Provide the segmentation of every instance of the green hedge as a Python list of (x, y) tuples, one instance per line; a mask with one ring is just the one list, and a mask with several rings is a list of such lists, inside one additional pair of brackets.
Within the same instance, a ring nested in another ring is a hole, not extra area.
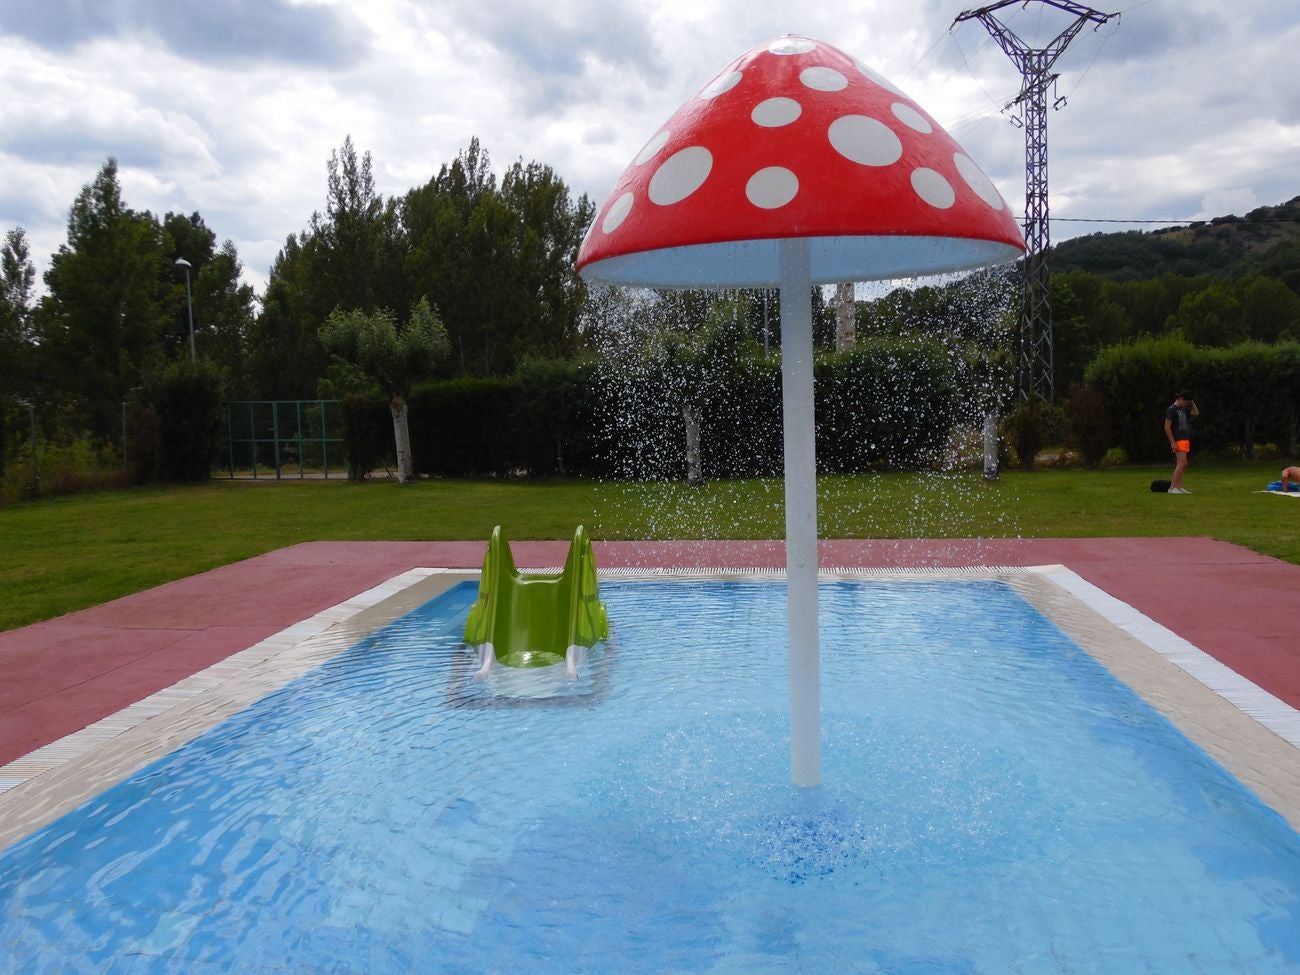
[(417, 473), (427, 475), (483, 476), (504, 474), (519, 465), (517, 444), (519, 433), (514, 420), (517, 414), (519, 394), (514, 378), (464, 378), (417, 386), (409, 399), (412, 449)]
[(960, 399), (954, 363), (946, 348), (938, 342), (913, 338), (876, 338), (857, 345), (852, 351), (820, 360), (816, 372), (818, 470), (837, 473), (857, 472), (873, 468), (914, 469), (934, 466), (954, 424)]
[[(410, 398), (411, 437), (417, 472), (430, 476), (492, 476), (573, 474), (635, 480), (679, 479), (684, 476), (685, 432), (681, 407), (689, 401), (700, 406), (703, 471), (708, 478), (778, 475), (783, 469), (780, 359), (744, 354), (698, 362), (675, 356), (619, 362), (532, 360), (508, 378), (465, 378), (419, 385)], [(821, 356), (816, 363), (818, 465), (823, 472), (852, 472), (875, 468), (917, 468), (935, 465), (956, 419), (962, 396), (951, 352), (937, 340), (880, 338), (863, 343), (850, 353)], [(361, 402), (346, 407), (348, 417), (362, 416)], [(348, 455), (363, 448), (348, 433)]]
[(1190, 389), (1202, 414), (1193, 423), (1193, 449), (1197, 451), (1237, 451), (1249, 457), (1257, 444), (1276, 443), (1294, 455), (1300, 411), (1300, 344), (1287, 342), (1274, 345), (1248, 342), (1225, 348), (1198, 347), (1174, 336), (1141, 340), (1103, 349), (1089, 366), (1085, 375), (1086, 385), (1104, 395), (1114, 431), (1114, 443), (1136, 461), (1156, 461), (1168, 459), (1168, 445), (1162, 430), (1165, 410), (1178, 391)]

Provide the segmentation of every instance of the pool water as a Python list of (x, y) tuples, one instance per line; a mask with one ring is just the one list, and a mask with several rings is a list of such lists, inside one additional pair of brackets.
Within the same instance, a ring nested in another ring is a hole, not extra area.
[(789, 786), (783, 585), (759, 582), (606, 582), (612, 641), (590, 655), (578, 680), (540, 688), (471, 680), (474, 659), (458, 642), (475, 587), (460, 585), (0, 855), (0, 972), (712, 973), (1259, 973), (1300, 971), (1300, 836), (1000, 581), (823, 583), (821, 590), (825, 785), (810, 791)]

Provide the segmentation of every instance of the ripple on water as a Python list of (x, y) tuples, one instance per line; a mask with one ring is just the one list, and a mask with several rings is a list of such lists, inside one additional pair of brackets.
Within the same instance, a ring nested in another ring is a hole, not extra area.
[(130, 956), (144, 972), (224, 963), (245, 971), (284, 963), (357, 972), (405, 972), (435, 957), (443, 971), (601, 971), (616, 957), (620, 972), (838, 970), (1001, 971), (1053, 957), (1061, 970), (1088, 970), (1097, 957), (1119, 957), (1119, 970), (1187, 971), (1190, 956), (1266, 973), (1299, 964), (1290, 934), (1300, 898), (1300, 840), (1007, 588), (997, 583), (854, 583), (821, 587), (825, 785), (808, 791), (788, 786), (784, 587), (770, 583), (607, 584), (612, 640), (591, 654), (577, 681), (558, 681), (552, 694), (500, 693), (503, 687), (471, 680), (475, 661), (457, 639), (473, 590), (456, 590), (325, 664), (0, 857), (0, 943), (33, 956), (57, 949), (89, 971)]

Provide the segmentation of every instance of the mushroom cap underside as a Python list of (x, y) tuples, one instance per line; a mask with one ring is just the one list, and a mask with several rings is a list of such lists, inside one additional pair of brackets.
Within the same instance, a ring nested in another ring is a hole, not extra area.
[[(871, 281), (969, 270), (1014, 260), (1023, 253), (1023, 247), (1003, 241), (939, 236), (893, 236), (809, 237), (811, 280), (815, 285), (847, 281)], [(586, 264), (580, 273), (590, 282), (665, 289), (710, 287), (719, 288), (777, 287), (781, 278), (781, 242), (787, 237), (762, 240), (747, 240), (669, 247), (612, 256)]]

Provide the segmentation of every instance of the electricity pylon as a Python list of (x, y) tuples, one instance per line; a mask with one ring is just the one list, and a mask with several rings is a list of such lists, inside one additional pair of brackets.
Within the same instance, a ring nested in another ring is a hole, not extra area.
[[(1047, 132), (1046, 123), (1048, 90), (1053, 89), (1058, 76), (1050, 69), (1085, 24), (1094, 23), (1094, 30), (1119, 14), (1104, 14), (1071, 0), (1037, 0), (1075, 17), (1074, 21), (1044, 48), (1032, 48), (994, 16), (994, 11), (1018, 3), (1026, 8), (1032, 0), (1004, 0), (958, 15), (952, 26), (969, 19), (979, 19), (1022, 74), (1022, 87), (1017, 97), (1005, 107), (1018, 109), (1020, 118), (1012, 118), (1024, 127), (1026, 144), (1026, 190), (1024, 232), (1027, 247), (1021, 321), (1017, 383), (1022, 400), (1037, 395), (1051, 403), (1054, 397), (1053, 350), (1049, 263), (1050, 236), (1049, 221)], [(1066, 99), (1057, 97), (1053, 107), (1059, 109)]]

